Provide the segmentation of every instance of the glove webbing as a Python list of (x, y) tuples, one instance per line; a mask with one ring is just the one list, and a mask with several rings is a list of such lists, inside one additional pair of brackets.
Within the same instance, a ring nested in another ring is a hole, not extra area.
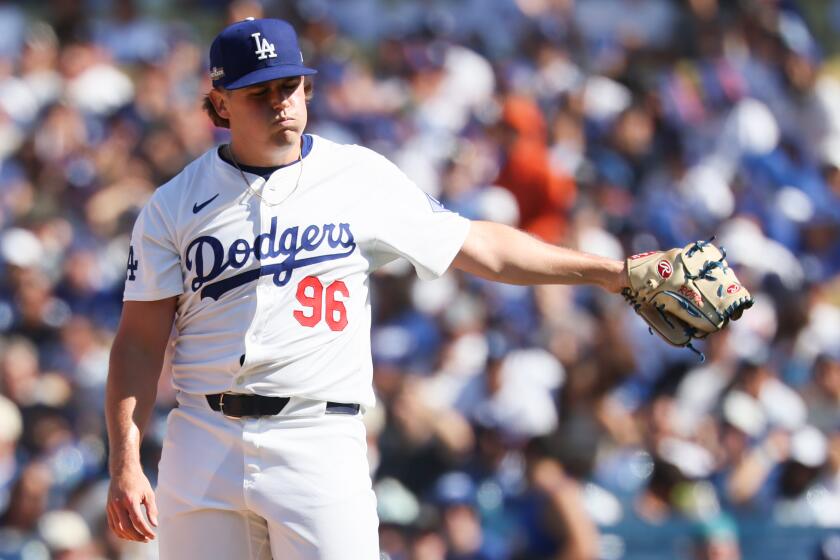
[[(671, 328), (675, 328), (673, 324), (664, 312), (665, 306), (664, 304), (655, 304), (655, 307), (661, 317)], [(687, 324), (683, 329), (685, 334), (689, 339), (693, 338), (698, 331), (698, 329)], [(701, 363), (705, 362), (705, 355), (696, 349), (690, 341), (684, 346), (697, 354), (700, 358)], [(648, 328), (650, 335), (654, 334), (650, 325)]]
[[(633, 292), (626, 287), (622, 292), (623, 297), (630, 303), (636, 313), (641, 307), (641, 305), (633, 295)], [(662, 311), (665, 307), (663, 303), (658, 305), (655, 305), (655, 307), (664, 321), (674, 329), (673, 323), (666, 317), (668, 316)], [(684, 346), (699, 356), (701, 363), (705, 362), (705, 355), (696, 349), (690, 341)], [(684, 332), (689, 338), (693, 338), (697, 331), (696, 327), (684, 326)], [(648, 326), (648, 330), (651, 336), (654, 336), (655, 334), (650, 326)], [(705, 243), (701, 241), (700, 243)]]

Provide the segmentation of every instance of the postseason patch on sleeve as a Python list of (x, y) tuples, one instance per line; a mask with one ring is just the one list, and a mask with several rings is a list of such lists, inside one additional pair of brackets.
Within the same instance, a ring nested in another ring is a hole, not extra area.
[(444, 207), (439, 201), (427, 193), (424, 192), (427, 198), (433, 212), (449, 212), (449, 210)]

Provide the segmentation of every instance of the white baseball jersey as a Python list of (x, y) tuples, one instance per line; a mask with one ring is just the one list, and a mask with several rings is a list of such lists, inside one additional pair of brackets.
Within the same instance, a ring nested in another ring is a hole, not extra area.
[(246, 173), (247, 182), (236, 168), (221, 159), (214, 147), (157, 190), (139, 215), (132, 235), (124, 300), (150, 301), (178, 295), (176, 326), (178, 333), (173, 361), (174, 387), (188, 393), (203, 394), (229, 391), (276, 396), (297, 396), (322, 400), (374, 404), (370, 339), (371, 317), (368, 276), (374, 269), (400, 256), (410, 260), (421, 278), (434, 278), (445, 272), (464, 242), (470, 221), (441, 207), (384, 157), (357, 145), (341, 145), (313, 135), (312, 149), (299, 163), (278, 169), (267, 179)]

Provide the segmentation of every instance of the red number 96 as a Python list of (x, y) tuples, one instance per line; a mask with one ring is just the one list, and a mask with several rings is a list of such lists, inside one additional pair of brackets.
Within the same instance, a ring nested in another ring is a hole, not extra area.
[(297, 301), (309, 311), (294, 310), (294, 318), (303, 326), (312, 328), (323, 319), (332, 331), (342, 331), (348, 323), (346, 309), (342, 300), (335, 299), (339, 293), (345, 300), (349, 295), (349, 291), (344, 282), (340, 281), (331, 282), (325, 289), (319, 278), (311, 275), (301, 280), (297, 288), (296, 295)]

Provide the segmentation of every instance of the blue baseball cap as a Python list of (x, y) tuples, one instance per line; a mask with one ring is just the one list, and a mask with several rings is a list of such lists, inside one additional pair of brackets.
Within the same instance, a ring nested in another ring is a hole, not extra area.
[(451, 471), (440, 476), (436, 482), (433, 489), (433, 500), (439, 505), (445, 507), (460, 505), (476, 505), (477, 489), (475, 484), (467, 473), (460, 471)]
[(239, 89), (259, 83), (276, 79), (316, 74), (317, 70), (303, 66), (303, 56), (298, 44), (296, 32), (288, 22), (277, 19), (259, 19), (249, 18), (226, 27), (214, 40), (210, 49), (210, 77), (214, 87), (223, 87), (227, 89)]

